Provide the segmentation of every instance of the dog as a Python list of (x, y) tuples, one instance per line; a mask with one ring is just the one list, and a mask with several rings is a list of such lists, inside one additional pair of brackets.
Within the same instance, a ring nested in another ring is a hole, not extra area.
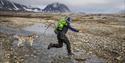
[(19, 35), (14, 35), (14, 37), (18, 42), (17, 46), (19, 47), (19, 46), (25, 42), (31, 43), (30, 44), (30, 46), (32, 46), (35, 39), (39, 37), (39, 36), (34, 33), (35, 34), (27, 35), (29, 36)]

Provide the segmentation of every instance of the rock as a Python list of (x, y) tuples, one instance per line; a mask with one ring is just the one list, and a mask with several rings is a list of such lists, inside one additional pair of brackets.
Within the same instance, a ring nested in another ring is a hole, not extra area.
[(115, 59), (120, 60), (121, 60), (121, 56), (119, 56)]

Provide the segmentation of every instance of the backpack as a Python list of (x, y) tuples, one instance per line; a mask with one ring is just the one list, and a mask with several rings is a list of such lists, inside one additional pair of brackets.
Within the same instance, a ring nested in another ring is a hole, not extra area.
[(56, 27), (54, 31), (57, 35), (58, 34), (58, 30), (62, 30), (64, 27), (65, 25), (66, 27), (67, 23), (64, 17), (62, 19), (61, 17), (56, 25)]
[(60, 19), (57, 24), (56, 29), (61, 30), (64, 28), (65, 25), (66, 27), (67, 23), (64, 17)]

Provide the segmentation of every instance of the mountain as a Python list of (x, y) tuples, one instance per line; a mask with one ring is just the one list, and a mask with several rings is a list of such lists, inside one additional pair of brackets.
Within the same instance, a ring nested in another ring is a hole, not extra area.
[(42, 9), (37, 7), (37, 8), (32, 7), (28, 7), (24, 5), (10, 1), (11, 0), (0, 0), (0, 10), (6, 11), (10, 10), (8, 11), (12, 10), (10, 11), (26, 11), (39, 12), (43, 11), (44, 12), (69, 12), (70, 11), (68, 7), (66, 5), (59, 3), (54, 3), (46, 5), (46, 7)]
[(24, 11), (27, 7), (27, 6), (16, 3), (6, 0), (0, 0), (0, 10), (19, 10)]
[(69, 12), (71, 10), (64, 4), (62, 4), (57, 2), (57, 3), (48, 4), (43, 10), (45, 12)]
[(42, 10), (38, 8), (28, 8), (27, 6), (20, 4), (7, 0), (0, 0), (0, 10), (5, 10), (3, 11), (7, 10), (8, 12), (8, 10), (17, 11), (29, 11), (38, 12)]

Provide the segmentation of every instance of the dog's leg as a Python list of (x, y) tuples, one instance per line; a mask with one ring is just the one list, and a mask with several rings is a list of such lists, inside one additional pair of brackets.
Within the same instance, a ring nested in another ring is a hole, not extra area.
[(21, 43), (22, 45), (22, 41), (20, 39), (18, 42), (18, 47), (19, 47)]
[(18, 44), (18, 48), (19, 47), (21, 43), (19, 40), (17, 46)]
[(33, 40), (31, 40), (30, 43), (31, 47), (33, 43)]

